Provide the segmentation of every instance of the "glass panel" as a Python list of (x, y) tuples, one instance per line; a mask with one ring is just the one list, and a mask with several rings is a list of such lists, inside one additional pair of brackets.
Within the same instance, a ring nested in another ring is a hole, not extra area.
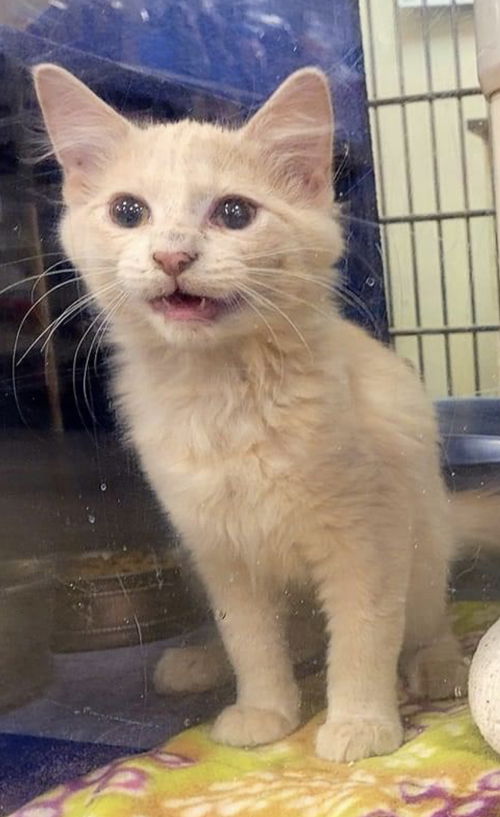
[[(489, 109), (477, 82), (473, 6), (465, 0), (242, 0), (2, 0), (0, 18), (0, 817), (78, 817), (82, 808), (134, 817), (223, 817), (232, 814), (391, 817), (428, 803), (435, 816), (498, 813), (500, 767), (478, 735), (461, 696), (467, 689), (467, 658), (498, 612), (500, 517), (496, 495), (500, 457), (499, 349), (500, 301)], [(37, 97), (31, 69), (39, 68)]]

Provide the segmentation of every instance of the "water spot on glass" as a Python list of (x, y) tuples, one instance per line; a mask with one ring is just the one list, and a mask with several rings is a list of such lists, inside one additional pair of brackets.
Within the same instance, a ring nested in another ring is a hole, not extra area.
[(95, 515), (91, 514), (88, 515), (88, 520), (90, 524), (94, 524), (96, 520), (96, 519)]
[(216, 610), (215, 615), (216, 620), (224, 620), (227, 616), (227, 612), (223, 610)]
[(367, 278), (365, 282), (368, 287), (373, 287), (375, 284), (375, 279), (371, 276)]
[(191, 719), (189, 718), (185, 718), (183, 724), (184, 722), (184, 727), (189, 728), (187, 727), (191, 726)]
[(143, 22), (149, 22), (150, 18), (149, 12), (146, 8), (142, 8), (140, 11), (140, 16)]
[(103, 493), (104, 492), (107, 490), (107, 484), (104, 482), (103, 481), (100, 485), (100, 489)]

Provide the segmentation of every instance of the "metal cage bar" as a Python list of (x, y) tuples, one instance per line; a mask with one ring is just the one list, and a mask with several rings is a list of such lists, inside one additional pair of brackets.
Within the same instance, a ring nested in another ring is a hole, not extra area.
[[(434, 396), (498, 391), (496, 360), (497, 333), (500, 328), (500, 290), (496, 254), (490, 240), (490, 226), (495, 220), (488, 153), (479, 140), (486, 141), (487, 131), (467, 128), (467, 120), (478, 122), (482, 115), (482, 95), (468, 61), (465, 68), (461, 45), (471, 32), (463, 23), (469, 13), (452, 0), (444, 10), (423, 0), (419, 9), (403, 9), (399, 0), (360, 0), (365, 11), (364, 37), (371, 89), (369, 102), (377, 163), (377, 180), (391, 336), (397, 347), (405, 338), (416, 346), (404, 344), (425, 380), (434, 380)], [(422, 155), (411, 129), (419, 115), (417, 105), (426, 106), (426, 128), (427, 162), (416, 170), (414, 153)], [(398, 141), (399, 168), (391, 167), (390, 154), (384, 144), (387, 137), (387, 124), (397, 129), (397, 121), (392, 115), (380, 125), (382, 111), (398, 110), (402, 131), (390, 136)], [(412, 34), (418, 41), (421, 74), (417, 82), (410, 72), (416, 54), (408, 54), (416, 42), (407, 40), (410, 22)], [(432, 293), (429, 288), (430, 273), (421, 267), (431, 255), (435, 276)], [(484, 186), (478, 194), (477, 167), (481, 168), (484, 154)], [(386, 68), (392, 75), (386, 82), (379, 53), (385, 49)], [(404, 235), (388, 233), (396, 225), (407, 226), (409, 233)], [(428, 174), (425, 189), (429, 193), (424, 203), (420, 174)], [(460, 256), (458, 285), (454, 277), (457, 252)], [(396, 290), (405, 301), (395, 309), (394, 299)], [(448, 185), (445, 173), (454, 169), (453, 185)], [(398, 268), (399, 246), (407, 269)], [(450, 129), (450, 156), (447, 152), (446, 128)], [(394, 196), (394, 184), (401, 184), (401, 194)], [(486, 249), (481, 242), (486, 234), (489, 243)], [(395, 278), (403, 271), (405, 284)], [(433, 36), (437, 25), (440, 38)], [(422, 241), (429, 242), (422, 253)], [(384, 13), (384, 29), (379, 21)], [(433, 376), (435, 367), (441, 374)]]

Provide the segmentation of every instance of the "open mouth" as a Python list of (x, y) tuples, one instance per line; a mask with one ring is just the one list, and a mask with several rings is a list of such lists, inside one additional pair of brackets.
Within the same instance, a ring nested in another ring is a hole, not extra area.
[(204, 296), (198, 296), (189, 294), (180, 290), (177, 290), (169, 296), (161, 296), (149, 301), (153, 310), (162, 314), (166, 318), (178, 321), (212, 321), (233, 310), (239, 305), (239, 299), (235, 298), (227, 299), (217, 299)]

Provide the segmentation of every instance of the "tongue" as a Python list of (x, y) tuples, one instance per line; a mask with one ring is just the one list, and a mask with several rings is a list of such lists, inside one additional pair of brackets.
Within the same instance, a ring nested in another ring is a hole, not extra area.
[(167, 317), (174, 320), (184, 321), (195, 320), (209, 320), (214, 319), (217, 315), (219, 310), (217, 302), (211, 299), (177, 292), (167, 298), (158, 299), (155, 307)]

